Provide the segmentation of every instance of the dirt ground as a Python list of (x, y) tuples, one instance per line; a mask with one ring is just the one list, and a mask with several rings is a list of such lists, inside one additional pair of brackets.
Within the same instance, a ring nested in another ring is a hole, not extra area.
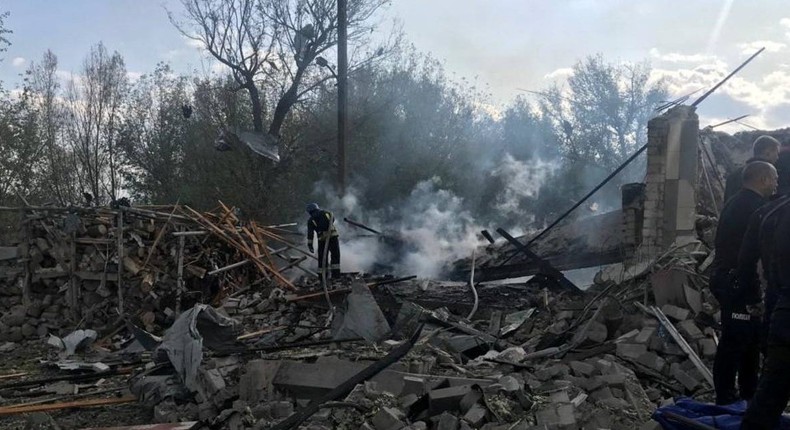
[[(153, 409), (135, 403), (127, 404), (102, 406), (90, 408), (72, 408), (53, 411), (0, 416), (0, 430), (45, 430), (60, 429), (64, 430), (145, 424), (152, 423)], [(12, 351), (0, 353), (0, 406), (5, 407), (16, 404), (31, 402), (51, 397), (52, 394), (42, 395), (34, 392), (38, 389), (21, 389), (5, 388), (10, 384), (28, 379), (38, 379), (56, 376), (63, 376), (65, 372), (43, 366), (40, 360), (52, 352), (42, 339), (20, 343)], [(104, 389), (117, 387), (126, 388), (128, 375), (120, 375), (115, 377), (109, 377), (100, 383), (97, 388)], [(27, 373), (24, 377), (3, 378), (3, 375), (11, 375), (17, 373)], [(119, 394), (109, 393), (90, 397), (113, 397)], [(121, 392), (123, 396), (129, 392)], [(91, 382), (84, 385), (95, 384)]]

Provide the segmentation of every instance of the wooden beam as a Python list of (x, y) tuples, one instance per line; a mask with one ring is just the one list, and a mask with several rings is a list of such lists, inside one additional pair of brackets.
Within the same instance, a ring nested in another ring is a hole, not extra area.
[(4, 407), (0, 408), (0, 416), (5, 416), (25, 413), (51, 411), (64, 409), (81, 408), (132, 403), (138, 401), (135, 396), (130, 395), (116, 398), (90, 399), (79, 401), (55, 403), (54, 404), (36, 405), (21, 407)]

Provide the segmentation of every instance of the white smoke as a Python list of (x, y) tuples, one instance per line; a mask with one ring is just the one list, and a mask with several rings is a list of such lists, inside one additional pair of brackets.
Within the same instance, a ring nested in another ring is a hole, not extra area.
[[(397, 204), (378, 210), (364, 210), (359, 203), (361, 193), (356, 188), (349, 188), (342, 197), (338, 197), (332, 186), (324, 182), (317, 183), (315, 194), (322, 196), (325, 206), (334, 213), (338, 229), (341, 235), (341, 269), (345, 272), (369, 272), (379, 270), (390, 271), (399, 275), (415, 275), (425, 278), (435, 278), (441, 275), (447, 265), (460, 258), (470, 255), (473, 249), (481, 244), (478, 233), (481, 229), (472, 216), (463, 206), (463, 200), (450, 192), (439, 188), (439, 177), (418, 183), (409, 195)], [(396, 238), (398, 242), (390, 241), (344, 222), (344, 216), (383, 233), (390, 238)]]
[(515, 215), (523, 215), (523, 205), (526, 199), (537, 197), (539, 191), (548, 178), (561, 166), (555, 161), (544, 161), (537, 159), (526, 161), (517, 160), (509, 154), (505, 154), (497, 169), (493, 170), (491, 175), (500, 178), (505, 187), (499, 194), (496, 201), (496, 209), (506, 216)]
[[(345, 272), (373, 272), (382, 271), (402, 275), (416, 275), (423, 278), (437, 278), (456, 260), (470, 256), (473, 250), (487, 243), (478, 232), (484, 229), (494, 230), (484, 226), (488, 223), (478, 221), (465, 206), (464, 199), (441, 187), (441, 178), (435, 177), (417, 184), (409, 195), (387, 207), (376, 210), (368, 210), (364, 207), (362, 190), (351, 187), (340, 197), (334, 187), (326, 182), (317, 182), (313, 193), (319, 197), (321, 205), (334, 213), (336, 224), (341, 236), (341, 269)], [(499, 167), (492, 174), (500, 179), (504, 186), (499, 192), (496, 199), (496, 210), (513, 214), (520, 214), (524, 219), (523, 206), (525, 199), (536, 197), (541, 187), (553, 171), (558, 168), (556, 164), (539, 160), (522, 163), (506, 153)], [(398, 238), (401, 242), (395, 245), (382, 237), (344, 222), (342, 218), (349, 218), (376, 230), (391, 238)], [(523, 234), (524, 223), (514, 226), (503, 226), (514, 235)]]

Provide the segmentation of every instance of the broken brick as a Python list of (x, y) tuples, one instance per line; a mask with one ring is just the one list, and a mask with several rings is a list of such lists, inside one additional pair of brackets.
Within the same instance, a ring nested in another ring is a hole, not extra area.
[(571, 361), (569, 364), (574, 374), (574, 375), (582, 377), (582, 376), (587, 377), (593, 375), (595, 371), (595, 366), (584, 362), (576, 361)]
[(669, 304), (665, 304), (661, 309), (664, 314), (669, 318), (675, 321), (680, 321), (687, 320), (690, 314), (690, 310)]
[(681, 366), (675, 366), (672, 370), (672, 376), (679, 382), (689, 391), (693, 391), (700, 385), (699, 381), (694, 378), (686, 372), (679, 367)]
[(690, 344), (694, 340), (700, 339), (704, 337), (704, 335), (700, 329), (697, 326), (693, 320), (685, 320), (677, 323), (677, 329), (686, 339)]
[(484, 421), (487, 413), (487, 409), (481, 404), (477, 403), (472, 406), (463, 416), (463, 420), (467, 422), (474, 427), (479, 427)]
[(394, 408), (387, 407), (383, 407), (375, 414), (372, 420), (372, 425), (378, 430), (396, 430), (404, 427), (404, 423), (400, 420), (403, 416), (402, 412)]
[(437, 415), (445, 411), (459, 410), (460, 402), (471, 390), (471, 386), (458, 386), (434, 390), (428, 394), (429, 402), (429, 409), (432, 415)]
[(647, 351), (647, 347), (643, 344), (629, 343), (618, 343), (616, 349), (616, 353), (618, 357), (630, 359), (635, 360)]
[(662, 372), (666, 366), (666, 361), (662, 358), (652, 352), (646, 352), (637, 358), (637, 362), (646, 366), (647, 367), (660, 373)]

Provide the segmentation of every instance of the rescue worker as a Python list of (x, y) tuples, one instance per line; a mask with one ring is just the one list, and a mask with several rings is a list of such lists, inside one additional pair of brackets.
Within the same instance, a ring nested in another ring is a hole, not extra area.
[(339, 234), (334, 224), (334, 218), (332, 213), (322, 209), (315, 203), (309, 203), (306, 207), (306, 211), (309, 215), (307, 237), (307, 245), (310, 252), (314, 252), (313, 242), (314, 234), (318, 237), (318, 265), (319, 273), (323, 274), (326, 269), (326, 262), (330, 262), (329, 267), (330, 273), (332, 278), (339, 278), (341, 273), (340, 268)]
[(790, 373), (787, 368), (790, 363), (790, 263), (790, 212), (790, 204), (778, 205), (773, 212), (766, 214), (759, 231), (762, 251), (769, 256), (769, 263), (764, 265), (771, 274), (776, 290), (776, 303), (770, 315), (770, 323), (767, 342), (766, 357), (756, 392), (746, 411), (741, 428), (745, 430), (767, 430), (777, 428), (780, 417), (790, 398)]
[(738, 168), (727, 176), (725, 185), (724, 198), (725, 206), (727, 201), (732, 197), (742, 188), (743, 178), (743, 173), (746, 166), (755, 161), (761, 161), (773, 164), (778, 160), (781, 144), (777, 139), (767, 135), (763, 135), (754, 140), (752, 151), (753, 157), (747, 160), (745, 165)]
[[(777, 182), (777, 170), (768, 162), (756, 161), (747, 165), (743, 172), (743, 187), (725, 205), (721, 213), (715, 239), (715, 253), (710, 289), (721, 305), (722, 334), (717, 350), (714, 362), (713, 374), (716, 403), (722, 405), (732, 403), (740, 399), (748, 400), (753, 396), (757, 383), (759, 363), (760, 343), (759, 339), (760, 321), (747, 312), (745, 305), (736, 299), (735, 286), (735, 275), (741, 243), (748, 226), (750, 218), (767, 200), (776, 190)], [(739, 392), (735, 388), (736, 374), (738, 380)]]

